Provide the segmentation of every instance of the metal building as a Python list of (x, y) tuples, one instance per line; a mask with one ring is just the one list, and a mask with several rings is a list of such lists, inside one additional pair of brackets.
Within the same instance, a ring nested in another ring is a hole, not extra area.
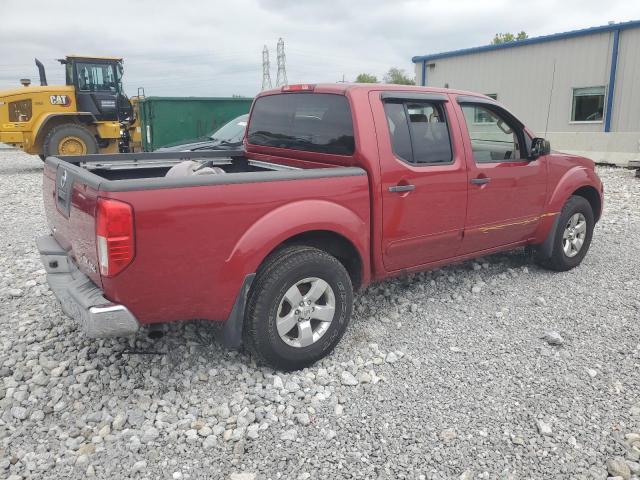
[(603, 163), (613, 163), (626, 166), (630, 160), (640, 160), (640, 21), (630, 21), (499, 44), (413, 57), (417, 83), (423, 85), (471, 90), (497, 98), (539, 135), (550, 139), (553, 149), (579, 153)]

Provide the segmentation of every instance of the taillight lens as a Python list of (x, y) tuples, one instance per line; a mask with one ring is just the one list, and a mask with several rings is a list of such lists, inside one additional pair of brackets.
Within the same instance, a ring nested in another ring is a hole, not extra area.
[(129, 204), (115, 200), (99, 198), (97, 204), (96, 235), (97, 251), (101, 275), (109, 277), (115, 276), (123, 270), (132, 262), (135, 252), (133, 217), (133, 210)]
[(313, 91), (316, 85), (312, 84), (295, 84), (293, 85), (286, 85), (281, 88), (282, 93), (283, 92), (287, 92), (308, 91)]

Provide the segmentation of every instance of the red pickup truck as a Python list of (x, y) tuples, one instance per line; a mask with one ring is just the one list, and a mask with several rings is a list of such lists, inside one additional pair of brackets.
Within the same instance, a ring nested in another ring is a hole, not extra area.
[[(259, 361), (287, 370), (305, 367), (332, 351), (345, 331), (351, 315), (354, 290), (391, 276), (428, 269), (521, 246), (533, 246), (538, 264), (560, 272), (578, 266), (589, 249), (593, 229), (602, 212), (603, 186), (589, 159), (550, 151), (549, 142), (536, 136), (505, 108), (487, 96), (454, 90), (386, 85), (293, 85), (261, 93), (253, 103), (242, 150), (219, 152), (175, 152), (47, 158), (44, 174), (44, 203), (51, 234), (37, 240), (50, 285), (66, 313), (80, 321), (86, 334), (92, 337), (131, 335), (143, 325), (189, 319), (217, 321), (224, 342), (234, 347), (244, 343)], [(170, 166), (186, 160), (191, 162), (181, 175), (170, 174)]]

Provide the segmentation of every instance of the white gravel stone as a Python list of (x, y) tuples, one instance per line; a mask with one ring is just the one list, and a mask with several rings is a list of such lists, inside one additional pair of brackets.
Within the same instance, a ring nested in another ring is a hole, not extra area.
[(11, 408), (11, 413), (14, 418), (19, 420), (23, 420), (27, 418), (27, 409), (23, 407), (19, 406), (16, 406)]
[(216, 435), (211, 435), (207, 437), (204, 440), (202, 445), (204, 449), (209, 449), (215, 446), (216, 445), (218, 440)]
[(552, 430), (551, 425), (542, 420), (538, 420), (536, 424), (538, 431), (541, 435), (548, 436), (552, 435)]
[(294, 427), (294, 429), (290, 429), (285, 431), (280, 435), (280, 439), (284, 441), (292, 441), (296, 440), (298, 433), (297, 435), (297, 431)]
[(563, 345), (564, 344), (564, 340), (563, 338), (558, 332), (554, 331), (549, 331), (544, 334), (542, 338), (550, 345), (557, 346)]
[(141, 460), (134, 463), (131, 469), (133, 473), (144, 472), (147, 468), (147, 461), (145, 460)]
[(343, 371), (341, 374), (341, 382), (343, 385), (350, 386), (354, 386), (359, 384), (358, 380), (351, 373), (347, 371)]

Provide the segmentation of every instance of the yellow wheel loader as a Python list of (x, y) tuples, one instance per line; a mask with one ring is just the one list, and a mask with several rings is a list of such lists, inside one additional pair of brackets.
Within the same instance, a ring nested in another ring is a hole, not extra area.
[(0, 92), (0, 142), (20, 148), (30, 154), (37, 154), (43, 159), (50, 155), (81, 155), (99, 153), (131, 152), (140, 150), (140, 129), (135, 113), (138, 98), (128, 99), (122, 88), (123, 63), (121, 58), (109, 57), (92, 57), (71, 55), (59, 60), (65, 69), (66, 86), (50, 86), (47, 82), (44, 66), (38, 59), (34, 60), (39, 72), (40, 86), (32, 86), (29, 79), (21, 80), (23, 87)]

